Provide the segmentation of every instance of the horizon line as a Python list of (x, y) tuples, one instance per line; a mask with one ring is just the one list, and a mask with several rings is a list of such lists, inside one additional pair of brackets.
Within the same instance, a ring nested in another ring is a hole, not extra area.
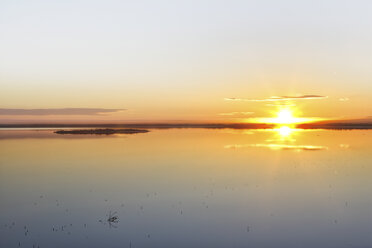
[(139, 128), (160, 129), (183, 128), (194, 128), (217, 129), (272, 129), (284, 126), (290, 126), (291, 128), (306, 129), (332, 129), (336, 130), (357, 129), (372, 129), (372, 122), (345, 122), (339, 120), (337, 121), (322, 121), (309, 123), (287, 124), (259, 123), (244, 123), (240, 122), (222, 123), (215, 122), (195, 123), (180, 123), (158, 122), (118, 123), (0, 123), (0, 129), (3, 128), (77, 128), (75, 127), (84, 128), (115, 128), (126, 127)]

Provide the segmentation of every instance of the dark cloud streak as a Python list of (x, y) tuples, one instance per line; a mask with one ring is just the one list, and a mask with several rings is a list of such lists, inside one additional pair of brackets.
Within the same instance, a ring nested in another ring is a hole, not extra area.
[(313, 95), (307, 94), (309, 95), (290, 96), (272, 96), (268, 98), (262, 99), (255, 99), (237, 98), (225, 98), (226, 101), (238, 101), (257, 102), (265, 102), (280, 101), (299, 100), (319, 99), (329, 98), (327, 97), (329, 96)]
[(0, 115), (55, 115), (101, 115), (109, 113), (113, 113), (125, 110), (126, 109), (116, 109), (94, 108), (57, 108), (35, 109), (16, 109), (4, 108), (0, 108)]

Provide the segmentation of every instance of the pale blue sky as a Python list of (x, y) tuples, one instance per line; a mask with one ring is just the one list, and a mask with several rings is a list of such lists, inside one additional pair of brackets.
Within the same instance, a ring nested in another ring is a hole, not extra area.
[[(69, 107), (124, 108), (135, 111), (133, 118), (145, 119), (152, 112), (152, 118), (164, 119), (181, 118), (190, 119), (205, 116), (212, 118), (220, 111), (250, 111), (259, 112), (256, 105), (231, 105), (223, 101), (223, 97), (262, 98), (274, 95), (317, 94), (329, 96), (327, 107), (307, 110), (313, 115), (330, 116), (372, 115), (372, 96), (372, 1), (338, 1), (334, 0), (318, 1), (202, 1), (90, 1), (86, 0), (62, 1), (8, 1), (0, 0), (0, 106), (4, 108), (60, 108)], [(342, 96), (351, 100), (340, 107), (338, 100)]]

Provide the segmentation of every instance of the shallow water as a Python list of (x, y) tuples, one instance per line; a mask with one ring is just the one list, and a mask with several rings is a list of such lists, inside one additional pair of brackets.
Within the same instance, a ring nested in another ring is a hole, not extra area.
[[(0, 130), (0, 247), (215, 247), (368, 247), (372, 246), (372, 131), (364, 130), (349, 131), (299, 130), (254, 130), (171, 129), (167, 130), (153, 130), (146, 134), (101, 136), (97, 135), (59, 135), (50, 130)], [(117, 224), (106, 221), (110, 212), (119, 218)]]

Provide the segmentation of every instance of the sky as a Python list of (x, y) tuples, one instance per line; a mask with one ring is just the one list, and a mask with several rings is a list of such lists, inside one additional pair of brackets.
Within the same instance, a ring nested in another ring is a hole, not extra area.
[(154, 1), (74, 0), (55, 1), (27, 0), (0, 0), (0, 123), (31, 122), (231, 122), (248, 121), (252, 118), (271, 117), (282, 104), (295, 108), (298, 116), (334, 119), (358, 119), (372, 117), (372, 0), (315, 0), (311, 1), (285, 0), (228, 1), (208, 0), (188, 1), (165, 0)]

